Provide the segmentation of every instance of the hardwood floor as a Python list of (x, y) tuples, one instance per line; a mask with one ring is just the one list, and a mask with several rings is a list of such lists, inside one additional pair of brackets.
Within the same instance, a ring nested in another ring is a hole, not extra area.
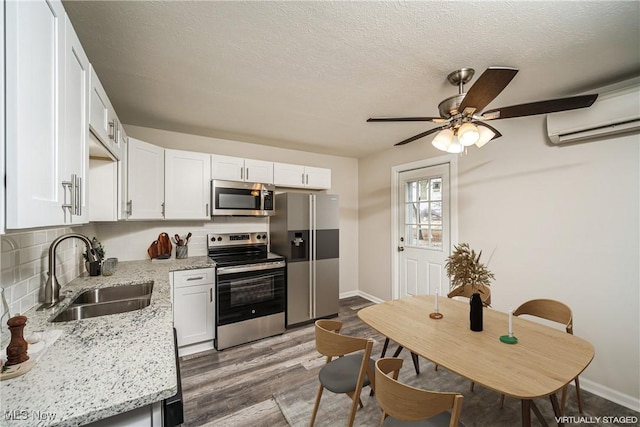
[[(234, 427), (256, 426), (289, 427), (273, 397), (274, 394), (291, 390), (317, 377), (317, 373), (324, 363), (324, 358), (315, 350), (314, 325), (310, 324), (286, 331), (284, 334), (218, 352), (214, 350), (180, 358), (182, 380), (185, 422), (183, 426)], [(519, 402), (512, 401), (514, 418), (504, 422), (497, 422), (497, 418), (507, 417), (509, 410), (499, 410), (497, 393), (487, 390), (486, 397), (482, 399), (480, 392), (466, 394), (464, 415), (468, 426), (495, 427), (509, 427), (519, 424), (520, 417)], [(363, 323), (357, 316), (357, 311), (373, 303), (358, 296), (340, 300), (339, 319), (344, 323), (343, 332), (350, 335), (371, 338), (375, 341), (373, 349), (374, 358), (379, 357), (385, 338)], [(638, 413), (582, 389), (586, 415), (610, 415), (638, 417)], [(436, 375), (435, 369), (425, 370), (427, 361), (420, 359), (422, 376)], [(571, 389), (569, 405), (574, 403), (575, 391)], [(568, 413), (578, 416), (577, 409), (567, 407)], [(490, 415), (491, 422), (486, 421), (486, 410), (495, 410)], [(393, 343), (387, 355), (392, 354), (396, 347)], [(549, 404), (546, 413), (553, 414)], [(463, 389), (468, 390), (465, 379)], [(547, 399), (541, 399), (544, 405)], [(606, 424), (607, 426), (624, 424)], [(485, 421), (478, 421), (484, 416)], [(605, 425), (597, 423), (593, 426)]]
[[(243, 426), (266, 425), (273, 427), (284, 427), (288, 425), (271, 395), (275, 393), (291, 389), (315, 377), (324, 360), (315, 349), (313, 324), (287, 330), (284, 334), (218, 352), (214, 350), (180, 358), (185, 416), (184, 426)], [(340, 300), (339, 319), (344, 322), (343, 333), (365, 337), (374, 337), (379, 345), (382, 338), (357, 318), (357, 310), (372, 303), (358, 296)]]

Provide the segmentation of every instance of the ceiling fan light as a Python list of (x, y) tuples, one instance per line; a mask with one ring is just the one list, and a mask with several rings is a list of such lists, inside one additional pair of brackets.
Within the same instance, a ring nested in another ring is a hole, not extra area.
[(445, 129), (440, 131), (432, 141), (432, 145), (436, 148), (442, 151), (447, 151), (454, 137), (454, 132), (450, 129)]
[(478, 126), (479, 134), (480, 136), (477, 142), (475, 143), (478, 148), (480, 148), (483, 146), (492, 139), (494, 138), (495, 134), (492, 130), (484, 126)]
[(468, 122), (461, 125), (457, 132), (458, 138), (462, 146), (470, 146), (474, 144), (479, 140), (480, 136), (478, 128), (473, 124)]
[(457, 154), (461, 153), (463, 152), (465, 147), (460, 143), (459, 138), (454, 138), (450, 145), (448, 146), (447, 151), (448, 153)]

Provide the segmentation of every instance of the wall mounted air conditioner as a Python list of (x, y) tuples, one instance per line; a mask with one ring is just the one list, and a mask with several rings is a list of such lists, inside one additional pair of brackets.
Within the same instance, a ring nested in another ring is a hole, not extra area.
[(576, 110), (547, 114), (547, 127), (549, 139), (555, 144), (563, 144), (573, 142), (597, 139), (616, 134), (640, 132), (640, 77), (630, 80), (589, 92), (590, 93), (599, 93), (598, 98), (591, 107)]

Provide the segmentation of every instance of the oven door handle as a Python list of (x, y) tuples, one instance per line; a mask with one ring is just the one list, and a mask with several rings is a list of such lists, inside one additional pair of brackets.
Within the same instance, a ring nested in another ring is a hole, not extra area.
[(260, 271), (284, 268), (286, 264), (285, 261), (279, 261), (275, 262), (240, 266), (228, 267), (223, 267), (217, 268), (217, 276), (229, 274), (246, 272), (253, 271)]

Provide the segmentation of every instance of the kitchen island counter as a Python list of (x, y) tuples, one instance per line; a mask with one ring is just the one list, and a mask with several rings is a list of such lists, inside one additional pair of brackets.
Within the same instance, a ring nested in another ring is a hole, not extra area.
[[(61, 330), (62, 334), (47, 350), (28, 374), (0, 382), (0, 395), (2, 406), (0, 425), (21, 426), (60, 426), (82, 425), (159, 402), (176, 394), (177, 386), (173, 332), (173, 321), (169, 275), (170, 271), (212, 267), (211, 263), (206, 256), (176, 260), (120, 262), (113, 276), (100, 276), (90, 277), (86, 273), (61, 288), (61, 295), (66, 297), (58, 306), (48, 310), (38, 311), (34, 308), (25, 313), (28, 319), (24, 332), (25, 336), (40, 331)], [(148, 282), (154, 282), (150, 305), (142, 310), (65, 322), (50, 322), (56, 315), (65, 309), (76, 295), (88, 289)]]

